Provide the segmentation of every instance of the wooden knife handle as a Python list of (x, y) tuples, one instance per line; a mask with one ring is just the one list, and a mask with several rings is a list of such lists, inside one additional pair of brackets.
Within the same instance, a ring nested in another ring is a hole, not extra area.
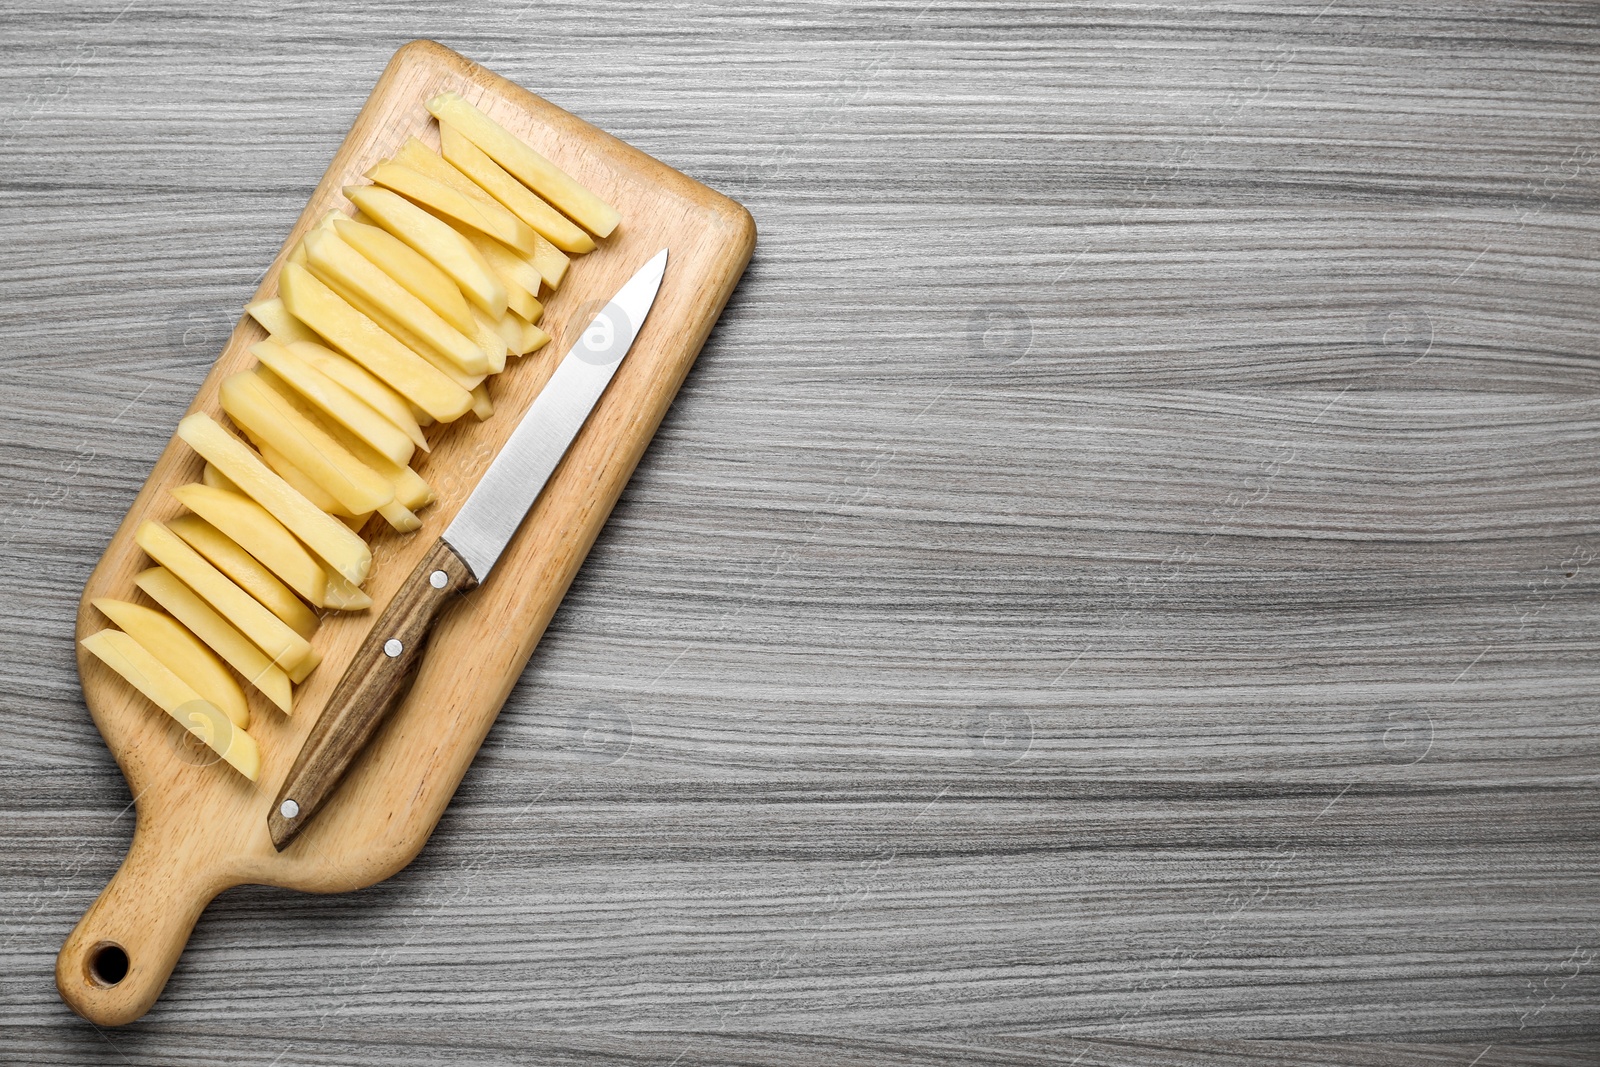
[(268, 815), (268, 828), (275, 847), (280, 851), (293, 840), (326, 801), (390, 710), (404, 695), (421, 659), (430, 632), (441, 611), (458, 595), (479, 584), (465, 563), (444, 540), (438, 540), (396, 593), (356, 653), (303, 746)]

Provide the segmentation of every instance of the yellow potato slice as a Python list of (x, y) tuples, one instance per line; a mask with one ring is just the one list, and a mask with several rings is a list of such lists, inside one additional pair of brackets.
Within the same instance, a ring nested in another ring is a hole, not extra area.
[(359, 366), (321, 345), (312, 343), (297, 343), (286, 347), (328, 377), (339, 383), (407, 435), (417, 447), (426, 452), (430, 451), (430, 446), (408, 402), (400, 395)]
[(482, 325), (497, 332), (513, 354), (523, 355), (536, 350), (548, 342), (550, 338), (543, 330), (514, 312), (508, 311), (506, 315), (502, 316), (496, 321), (482, 315)]
[(506, 305), (503, 284), (473, 247), (446, 223), (392, 191), (374, 186), (345, 186), (343, 194), (387, 231), (430, 261), (454, 281), (467, 299), (491, 315), (503, 314)]
[(190, 511), (204, 519), (261, 563), (297, 593), (315, 606), (325, 606), (326, 572), (282, 524), (257, 503), (240, 493), (202, 484), (188, 484), (171, 491), (174, 498)]
[(319, 229), (307, 235), (308, 264), (316, 274), (334, 277), (345, 287), (361, 295), (364, 300), (381, 309), (386, 315), (454, 361), (469, 374), (487, 370), (487, 359), (475, 342), (447, 322), (387, 274), (341, 240), (335, 229)]
[(440, 121), (441, 156), (561, 251), (576, 253), (592, 251), (596, 246), (592, 238), (513, 177), (451, 124)]
[(375, 510), (393, 498), (393, 492), (383, 479), (352, 456), (322, 429), (292, 408), (254, 372), (247, 371), (225, 378), (219, 391), (222, 407), (236, 424), (270, 446), (322, 486), (352, 514)]
[(608, 237), (622, 219), (617, 211), (473, 105), (454, 92), (446, 91), (427, 101), (428, 110), (443, 123), (448, 123), (530, 189), (574, 221), (599, 237)]
[(135, 542), (157, 563), (175, 575), (210, 604), (275, 662), (288, 671), (311, 655), (312, 649), (307, 641), (210, 563), (163, 524), (147, 520), (136, 529)]
[(489, 320), (485, 315), (485, 322), (492, 325), (506, 343), (511, 353), (518, 355), (524, 354), (519, 347), (523, 339), (521, 328), (516, 324), (523, 321), (516, 313), (508, 311), (506, 315), (494, 320)]
[(237, 727), (246, 728), (250, 725), (250, 710), (243, 691), (220, 659), (202, 642), (167, 614), (131, 602), (108, 598), (94, 598), (93, 605), (209, 702), (222, 710)]
[(405, 533), (414, 532), (422, 527), (421, 519), (396, 499), (379, 511), (380, 515), (398, 532)]
[(313, 267), (310, 273), (351, 308), (368, 319), (380, 329), (464, 390), (469, 391), (488, 373), (468, 374), (455, 361), (437, 351), (433, 346), (391, 317), (383, 310), (333, 276), (322, 272)]
[[(513, 279), (529, 293), (530, 297), (537, 298), (541, 284), (553, 291), (559, 289), (571, 260), (547, 243), (530, 255), (525, 254), (471, 228), (452, 222), (457, 232), (470, 241), (504, 280)], [(501, 255), (491, 257), (487, 245), (499, 251)]]
[(350, 305), (300, 265), (288, 264), (280, 278), (280, 292), (289, 311), (327, 341), (330, 345), (356, 361), (434, 417), (446, 422), (458, 417), (472, 406), (469, 393)]
[(320, 620), (302, 601), (267, 568), (226, 535), (197, 515), (182, 515), (167, 521), (168, 528), (302, 637), (309, 639), (317, 630)]
[[(478, 322), (474, 336), (488, 359), (488, 373), (493, 374), (503, 371), (507, 357), (510, 353), (509, 347), (491, 322)], [(486, 315), (474, 307), (475, 314), (488, 319)]]
[(242, 491), (229, 479), (224, 475), (212, 464), (208, 462), (203, 467), (202, 481), (204, 485), (237, 494), (243, 495)]
[(364, 224), (347, 218), (335, 222), (336, 233), (344, 242), (385, 273), (447, 322), (469, 336), (474, 324), (467, 301), (454, 281), (425, 257), (397, 238), (375, 225)]
[(391, 485), (396, 501), (406, 509), (421, 508), (436, 498), (430, 486), (410, 467), (383, 455), (339, 425), (324, 418), (279, 380), (267, 373), (261, 375), (264, 382), (303, 417), (315, 423), (348, 451), (358, 461), (368, 467)]
[[(480, 330), (494, 334), (500, 342), (507, 355), (514, 353), (521, 355), (506, 340), (506, 331), (501, 327), (500, 322), (509, 316), (513, 319), (517, 318), (514, 312), (509, 311), (498, 319), (493, 319), (475, 307), (474, 312), (479, 318)], [(503, 371), (505, 357), (502, 357), (491, 363), (491, 372), (496, 373)]]
[(480, 422), (486, 420), (494, 414), (494, 407), (488, 393), (486, 385), (481, 385), (473, 391), (474, 403), (473, 413)]
[(319, 485), (268, 445), (258, 441), (257, 446), (263, 459), (270, 468), (309, 500), (351, 531), (359, 535), (371, 516), (372, 512), (365, 512), (358, 515), (350, 513)]
[(373, 604), (372, 597), (337, 574), (330, 572), (327, 577), (328, 583), (327, 601), (326, 606), (333, 609), (344, 611), (357, 611), (369, 609)]
[[(368, 171), (369, 178), (460, 222), (480, 230), (530, 255), (546, 241), (469, 178), (413, 136), (402, 146), (393, 159)], [(389, 181), (382, 181), (373, 175), (386, 166), (400, 166), (457, 195), (440, 199), (440, 190), (419, 184), (404, 175), (394, 175), (409, 183), (416, 193), (397, 188)]]
[(357, 516), (347, 510), (320, 485), (286, 459), (268, 444), (251, 436), (252, 443), (257, 447), (266, 465), (321, 511), (336, 518), (353, 529), (360, 529), (351, 523)]
[(215, 751), (236, 770), (253, 782), (260, 774), (259, 747), (246, 731), (235, 726), (226, 713), (203, 698), (197, 691), (125, 632), (107, 629), (91, 635), (81, 642), (88, 650)]
[(198, 637), (281, 710), (287, 714), (292, 712), (292, 689), (288, 675), (179, 579), (162, 567), (153, 567), (139, 574), (134, 581), (137, 586)]
[[(570, 262), (564, 253), (509, 213), (472, 181), (413, 137), (402, 149), (393, 162), (413, 170), (441, 186), (461, 195), (487, 220), (496, 223), (490, 226), (428, 204), (465, 236), (485, 236), (514, 250), (514, 254), (532, 264), (538, 275), (554, 289), (559, 287)], [(533, 296), (537, 296), (538, 286), (536, 282), (531, 288)]]
[(318, 556), (354, 584), (361, 585), (371, 568), (370, 548), (350, 530), (318, 508), (276, 474), (260, 458), (203, 412), (197, 412), (180, 421), (177, 435), (214, 466), (240, 490), (261, 505)]
[(519, 240), (525, 243), (530, 254), (533, 249), (531, 237), (537, 235), (518, 220), (515, 226), (498, 226), (503, 217), (511, 217), (502, 207), (496, 212), (487, 210), (475, 200), (456, 189), (401, 163), (386, 160), (370, 168), (365, 175), (372, 182), (396, 192), (438, 216), (464, 226), (478, 229), (515, 246)]
[(316, 341), (316, 335), (290, 315), (281, 298), (275, 297), (267, 300), (257, 301), (246, 306), (245, 311), (273, 337), (285, 344), (297, 341)]
[[(473, 181), (415, 138), (411, 138), (397, 155), (394, 162), (409, 167), (466, 197), (486, 215), (498, 219), (501, 224), (491, 231), (461, 220), (451, 223), (468, 236), (477, 231), (511, 248), (518, 257), (525, 257), (552, 289), (558, 288), (570, 263), (569, 258), (558, 248), (515, 218)], [(531, 286), (532, 295), (537, 296), (538, 288), (537, 284)]]
[(321, 662), (321, 655), (314, 648), (306, 659), (293, 667), (286, 669), (286, 673), (291, 681), (296, 684), (300, 684)]
[(327, 417), (337, 422), (380, 452), (399, 463), (408, 463), (417, 448), (411, 438), (391, 421), (370, 407), (357, 396), (285, 347), (270, 340), (253, 346), (250, 350), (264, 366)]
[(350, 436), (337, 426), (330, 427), (330, 431), (358, 459), (369, 466), (392, 485), (396, 501), (408, 509), (419, 509), (433, 502), (437, 498), (428, 483), (408, 465), (396, 463), (373, 450), (363, 442)]
[(399, 463), (380, 453), (338, 424), (324, 417), (269, 371), (257, 370), (263, 382), (302, 417), (316, 425), (347, 450), (358, 461), (389, 483), (399, 507), (386, 512), (382, 507), (377, 510), (387, 518), (394, 518), (409, 527), (412, 520), (404, 518), (409, 509), (419, 508), (433, 501), (435, 497), (431, 487), (407, 465)]
[(509, 311), (501, 320), (503, 334), (508, 330), (515, 331), (519, 338), (519, 342), (512, 345), (514, 351), (521, 355), (525, 355), (541, 348), (550, 341), (549, 335), (538, 326)]
[(309, 500), (352, 532), (359, 534), (371, 516), (371, 511), (353, 515), (345, 509), (322, 487), (265, 443), (254, 441), (263, 459), (270, 468)]
[(488, 373), (488, 369), (475, 373), (466, 372), (454, 359), (439, 352), (437, 348), (392, 317), (387, 312), (335, 277), (312, 266), (311, 273), (352, 308), (369, 319), (381, 329), (462, 388), (468, 391)]
[(461, 235), (470, 241), (500, 277), (506, 288), (508, 308), (528, 319), (542, 317), (542, 305), (535, 295), (544, 281), (532, 264), (498, 242), (463, 228)]

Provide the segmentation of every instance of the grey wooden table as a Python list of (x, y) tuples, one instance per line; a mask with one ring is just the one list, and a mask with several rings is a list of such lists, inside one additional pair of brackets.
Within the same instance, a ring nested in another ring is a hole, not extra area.
[[(1593, 3), (986, 3), (345, 5), (116, 0), (0, 12), (0, 514), (0, 1060), (9, 1063), (249, 1064), (538, 1063), (1592, 1064), (1600, 1061), (1600, 581), (1600, 11)], [(50, 972), (58, 945), (119, 862), (133, 827), (128, 792), (80, 702), (71, 630), (80, 587), (389, 54), (418, 36), (437, 38), (750, 206), (762, 231), (754, 264), (433, 841), (407, 872), (369, 891), (324, 899), (256, 887), (229, 891), (208, 910), (164, 999), (137, 1025), (99, 1033), (59, 1004)]]

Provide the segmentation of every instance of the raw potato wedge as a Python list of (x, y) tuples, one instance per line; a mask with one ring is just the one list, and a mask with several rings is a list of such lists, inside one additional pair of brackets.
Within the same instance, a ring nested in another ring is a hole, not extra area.
[(175, 576), (162, 567), (153, 567), (136, 576), (135, 584), (205, 643), (284, 713), (292, 713), (292, 690), (289, 676)]
[(317, 555), (356, 586), (366, 579), (372, 563), (370, 549), (359, 537), (335, 519), (320, 510), (276, 474), (259, 457), (203, 412), (197, 412), (180, 421), (177, 434), (237, 487), (261, 505)]
[(356, 361), (435, 418), (447, 422), (465, 413), (472, 404), (467, 389), (462, 388), (426, 360), (397, 341), (366, 316), (356, 310), (303, 267), (289, 263), (280, 277), (280, 291), (290, 312), (343, 353)]
[(510, 352), (509, 347), (492, 324), (486, 321), (489, 317), (474, 307), (474, 315), (483, 317), (475, 323), (476, 328), (474, 337), (487, 356), (489, 373), (496, 374), (504, 370), (506, 360)]
[(126, 633), (107, 629), (89, 636), (81, 642), (88, 650), (215, 751), (238, 772), (253, 782), (260, 774), (259, 747), (247, 732), (237, 727), (223, 711), (201, 697), (197, 691)]
[(392, 490), (384, 480), (360, 462), (328, 434), (291, 407), (254, 372), (247, 371), (225, 378), (219, 390), (222, 407), (238, 426), (246, 430), (252, 438), (269, 445), (323, 487), (348, 511), (354, 514), (376, 510), (393, 499)]
[(524, 355), (541, 347), (550, 340), (549, 336), (540, 328), (513, 311), (508, 311), (506, 315), (502, 316), (497, 320), (492, 320), (480, 312), (482, 326), (486, 329), (492, 329), (499, 335), (513, 354)]
[(290, 351), (344, 387), (400, 429), (424, 452), (430, 451), (430, 446), (409, 404), (404, 398), (361, 367), (320, 344), (297, 343), (287, 347)]
[(513, 354), (520, 355), (525, 354), (520, 346), (523, 340), (523, 333), (521, 327), (516, 324), (524, 321), (515, 312), (509, 312), (495, 320), (488, 320), (485, 315), (485, 324), (491, 324), (506, 343), (508, 348)]
[(597, 246), (589, 235), (529, 190), (449, 123), (440, 121), (441, 156), (561, 251), (585, 254)]
[(202, 642), (168, 615), (134, 603), (110, 598), (95, 598), (93, 605), (209, 702), (222, 710), (238, 728), (248, 728), (250, 721), (249, 707), (243, 691), (220, 659)]
[(182, 515), (167, 521), (168, 528), (302, 637), (310, 639), (318, 628), (320, 620), (302, 601), (267, 568), (231, 539), (197, 515)]
[(470, 391), (487, 373), (469, 374), (451, 359), (436, 350), (433, 346), (391, 317), (383, 310), (333, 276), (321, 272), (313, 266), (310, 273), (351, 308), (368, 319), (382, 331), (464, 390)]
[[(486, 332), (494, 334), (507, 354), (522, 354), (506, 341), (505, 331), (500, 327), (500, 322), (508, 317), (514, 319), (518, 318), (514, 312), (509, 311), (498, 319), (492, 319), (480, 310), (474, 307), (474, 312), (479, 318), (480, 330)], [(494, 373), (498, 373), (504, 369), (504, 356), (491, 364), (491, 369)]]
[(369, 261), (381, 269), (455, 328), (469, 335), (474, 323), (469, 311), (469, 305), (456, 283), (431, 262), (404, 242), (375, 225), (363, 224), (350, 219), (340, 219), (334, 224), (337, 235)]
[(258, 504), (241, 494), (202, 484), (189, 484), (170, 491), (174, 498), (190, 511), (198, 515), (231, 539), (313, 605), (325, 606), (326, 572), (282, 524)]
[(473, 413), (481, 421), (488, 420), (494, 413), (494, 407), (487, 390), (486, 384), (482, 384), (473, 390), (474, 404)]
[(372, 607), (373, 602), (370, 596), (362, 590), (351, 584), (341, 576), (330, 572), (327, 576), (327, 607), (343, 611), (356, 611), (365, 610)]
[(313, 231), (305, 239), (309, 265), (315, 273), (332, 277), (392, 319), (454, 361), (467, 373), (487, 372), (487, 358), (474, 341), (452, 326), (388, 275), (344, 242), (332, 227)]
[(161, 523), (147, 520), (137, 528), (135, 542), (157, 563), (176, 576), (209, 603), (276, 663), (287, 671), (305, 661), (313, 652), (308, 642), (207, 561), (196, 551)]
[(469, 240), (500, 277), (506, 288), (508, 309), (531, 320), (542, 316), (542, 305), (535, 295), (543, 282), (543, 278), (532, 264), (498, 242), (463, 229), (462, 236)]
[(380, 452), (399, 463), (408, 463), (417, 448), (411, 438), (391, 421), (374, 410), (354, 394), (288, 349), (270, 340), (253, 346), (250, 350), (264, 366), (329, 418), (333, 419)]
[(291, 668), (286, 668), (286, 673), (293, 684), (300, 684), (321, 663), (321, 655), (313, 649), (309, 656), (302, 662)]
[(420, 528), (422, 524), (420, 518), (395, 499), (379, 511), (389, 525), (398, 532), (407, 533), (413, 532)]
[(273, 337), (285, 344), (297, 341), (316, 341), (316, 335), (290, 315), (281, 298), (274, 298), (255, 302), (246, 306), (245, 311)]
[(392, 191), (372, 186), (343, 188), (343, 194), (387, 231), (433, 263), (455, 282), (466, 298), (491, 315), (503, 314), (506, 306), (504, 286), (479, 253), (450, 226)]
[[(471, 179), (413, 137), (402, 148), (393, 162), (409, 167), (466, 197), (488, 218), (496, 222), (493, 230), (466, 221), (470, 231), (476, 229), (517, 250), (518, 254), (526, 256), (553, 290), (558, 287), (571, 261), (563, 252), (513, 215)], [(537, 285), (531, 289), (537, 296)]]
[(262, 458), (268, 467), (316, 507), (319, 511), (342, 520), (354, 518), (353, 514), (345, 509), (321, 486), (274, 450), (270, 445), (251, 436), (249, 430), (244, 430), (260, 453)]
[(408, 509), (419, 509), (433, 502), (436, 497), (430, 485), (409, 466), (396, 463), (371, 449), (363, 442), (350, 436), (338, 426), (329, 427), (331, 433), (359, 460), (365, 463), (391, 484), (396, 501)]
[(315, 423), (330, 436), (350, 452), (353, 457), (391, 484), (396, 500), (407, 509), (421, 508), (436, 498), (430, 486), (410, 467), (383, 455), (339, 425), (324, 418), (284, 384), (268, 372), (261, 375), (263, 382), (304, 418)]
[(254, 441), (266, 465), (321, 511), (335, 518), (353, 531), (359, 531), (370, 513), (364, 513), (358, 516), (349, 512), (321, 486), (264, 442)]
[(356, 515), (348, 512), (319, 485), (269, 446), (255, 441), (265, 463), (275, 472), (320, 509), (346, 527), (350, 531), (359, 534), (373, 513), (367, 512)]
[(204, 485), (243, 496), (242, 490), (234, 483), (224, 475), (210, 462), (206, 462), (203, 469), (202, 480)]
[(331, 432), (360, 460), (370, 466), (392, 485), (396, 501), (408, 509), (419, 509), (433, 502), (436, 497), (430, 485), (409, 466), (396, 463), (377, 453), (358, 440), (341, 435), (340, 427), (333, 427)]
[[(480, 230), (530, 255), (545, 241), (536, 232), (439, 155), (412, 136), (389, 163), (378, 166), (397, 165), (408, 169), (457, 194), (465, 203), (458, 207), (455, 199), (438, 200), (436, 191), (429, 190), (426, 206)], [(395, 188), (394, 184), (372, 177), (377, 167), (367, 173), (376, 183)], [(421, 203), (423, 198), (401, 189), (396, 190)], [(413, 183), (414, 188), (424, 188)]]
[[(559, 288), (571, 260), (548, 243), (528, 256), (493, 238), (456, 224), (457, 232), (469, 240), (504, 279), (513, 279), (536, 298), (541, 284), (546, 285), (553, 291)], [(493, 246), (503, 254), (491, 256), (485, 245)]]
[(427, 101), (427, 108), (442, 123), (448, 123), (535, 193), (596, 236), (608, 237), (622, 219), (617, 211), (473, 105), (454, 92), (446, 91)]
[(401, 163), (386, 161), (369, 169), (365, 176), (375, 184), (388, 188), (441, 217), (462, 225), (480, 230), (514, 245), (521, 240), (530, 254), (534, 247), (530, 237), (537, 235), (518, 220), (516, 228), (497, 225), (501, 220), (500, 215), (489, 211), (466, 194)]
[(506, 318), (510, 321), (510, 325), (522, 335), (522, 346), (518, 351), (518, 355), (527, 355), (531, 352), (537, 352), (550, 342), (550, 334), (545, 333), (520, 315), (516, 315), (506, 311)]

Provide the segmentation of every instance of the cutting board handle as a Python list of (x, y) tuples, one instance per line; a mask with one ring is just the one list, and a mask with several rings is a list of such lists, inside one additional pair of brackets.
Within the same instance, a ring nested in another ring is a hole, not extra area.
[(173, 864), (174, 848), (145, 830), (142, 819), (121, 867), (67, 939), (57, 958), (56, 979), (61, 996), (75, 1012), (97, 1025), (122, 1025), (143, 1016), (161, 993), (201, 913), (212, 898), (226, 886), (223, 880)]

